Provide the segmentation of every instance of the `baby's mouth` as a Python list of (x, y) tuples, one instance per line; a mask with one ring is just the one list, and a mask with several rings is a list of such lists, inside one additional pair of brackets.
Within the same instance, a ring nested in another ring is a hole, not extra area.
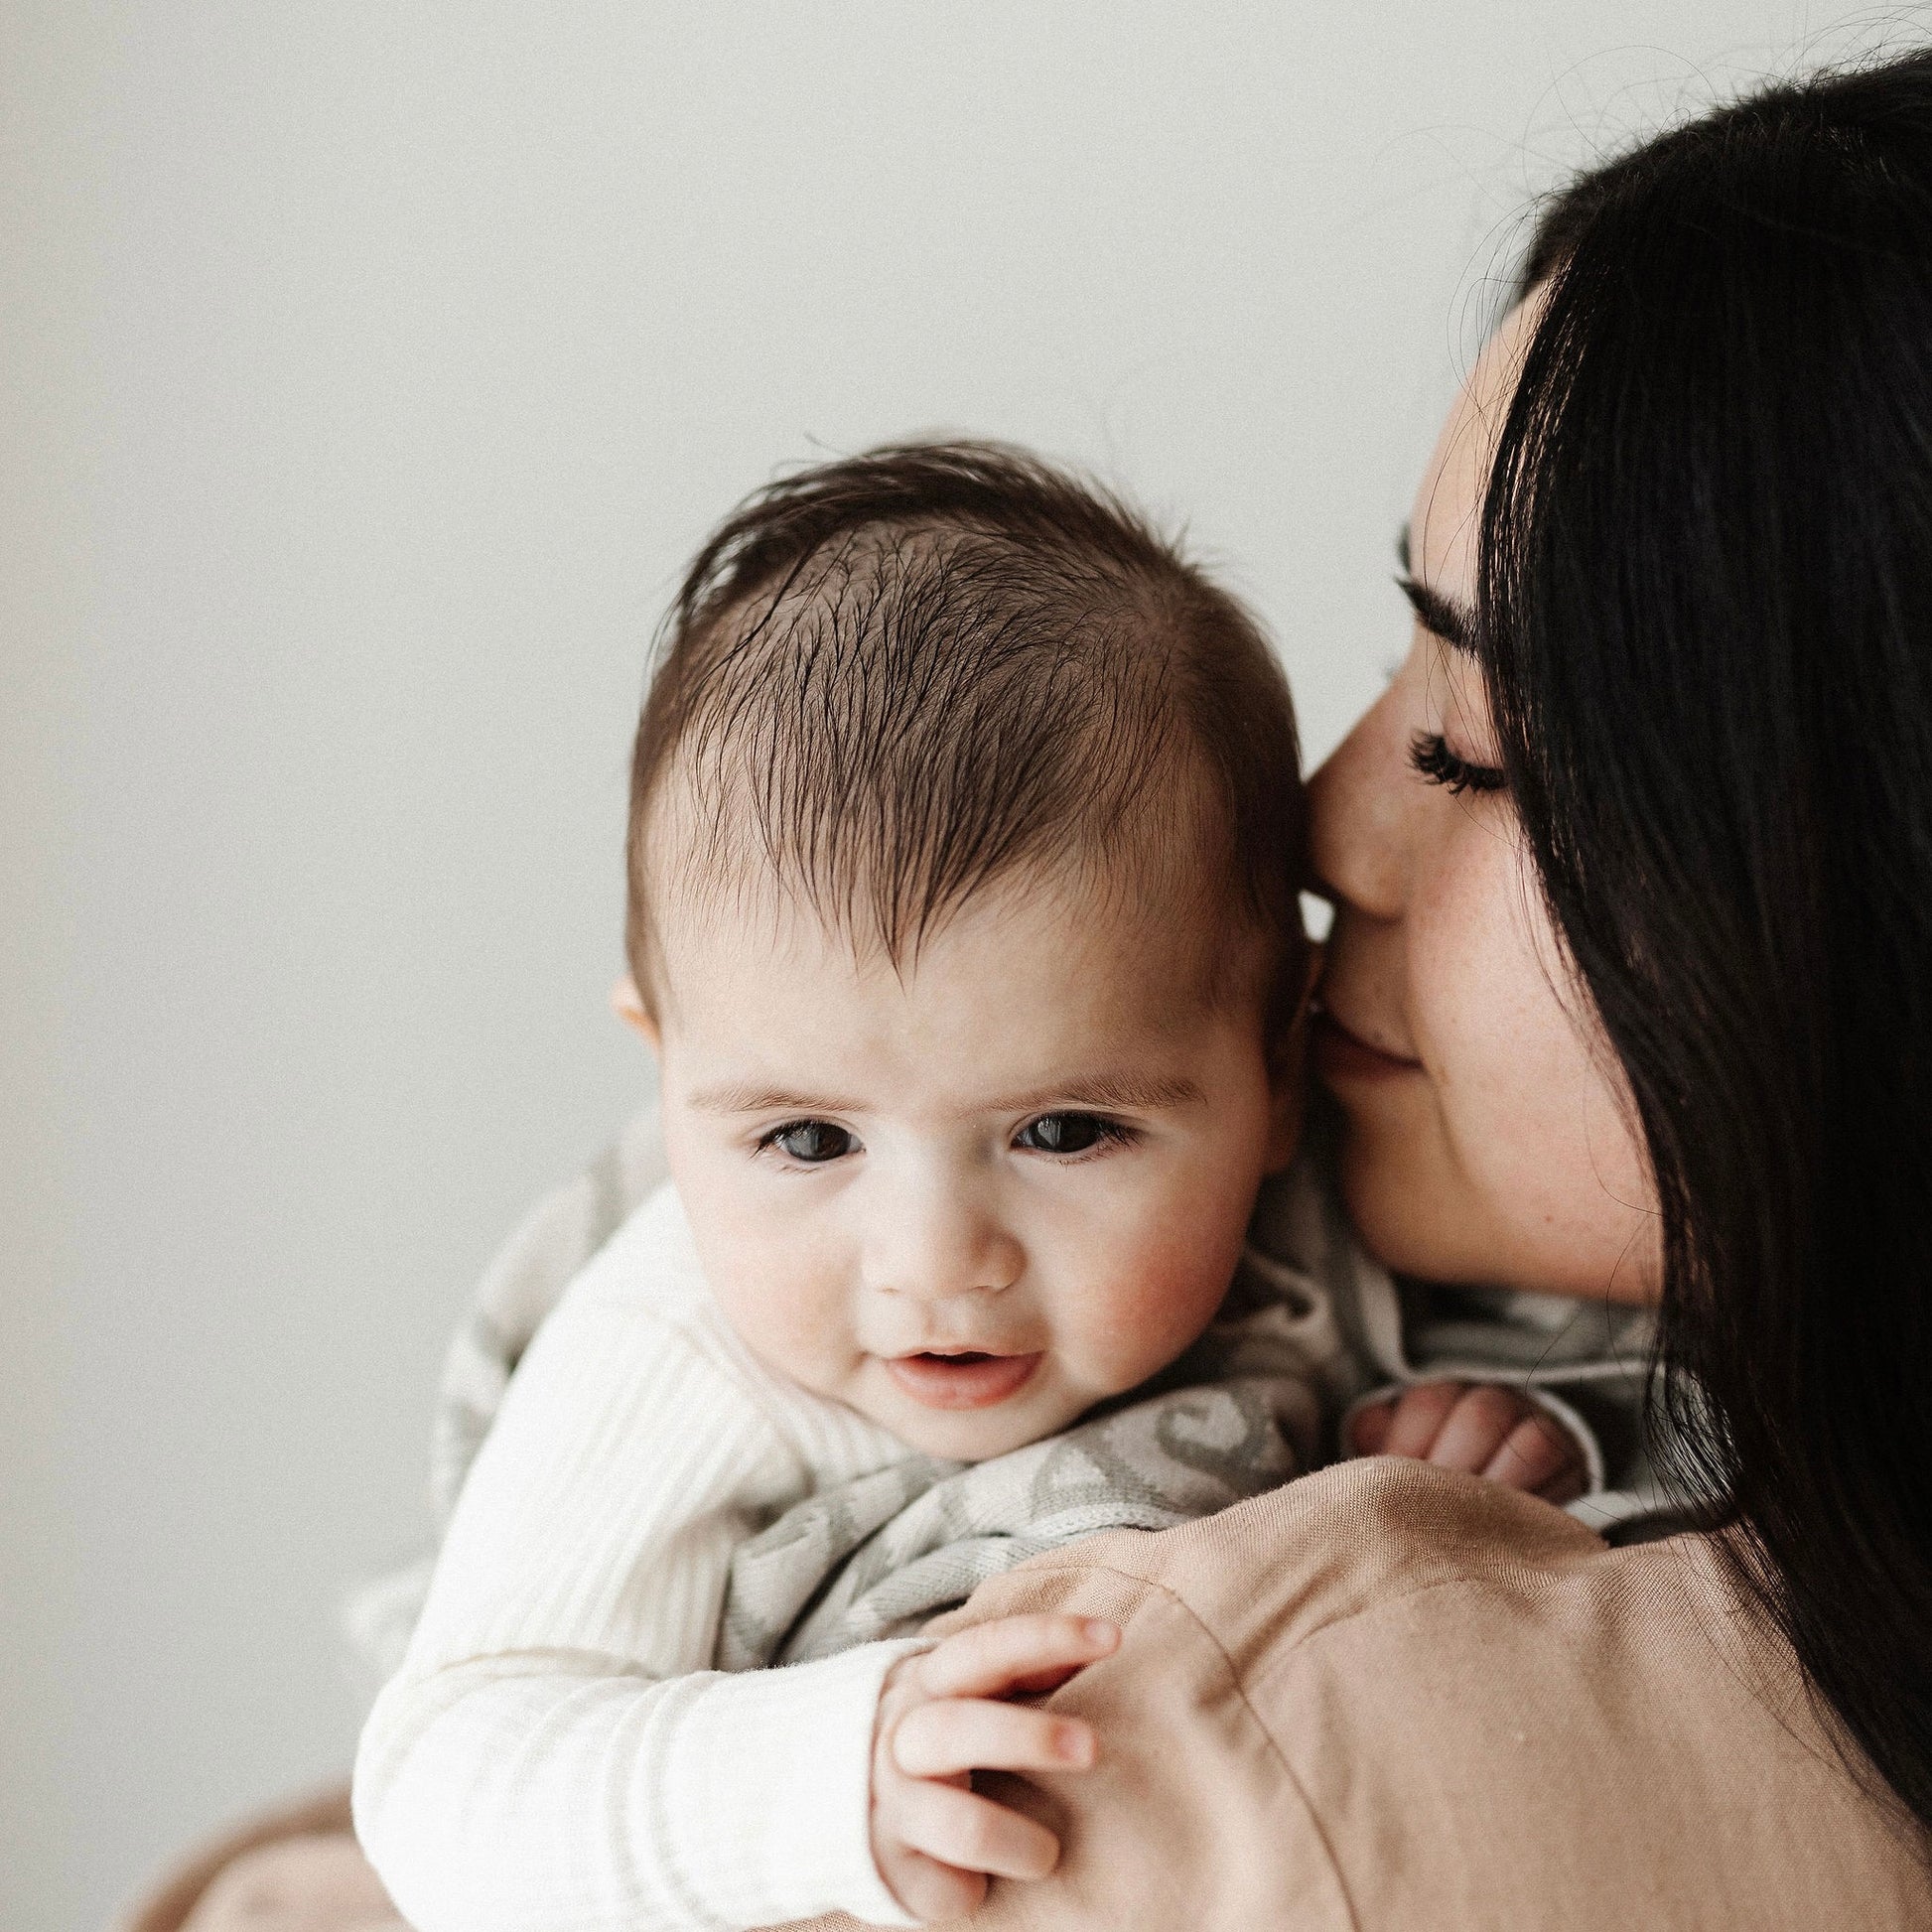
[(1041, 1353), (1002, 1354), (973, 1350), (933, 1350), (885, 1359), (885, 1367), (898, 1389), (925, 1407), (946, 1410), (969, 1410), (993, 1406), (1016, 1394), (1031, 1379), (1043, 1357)]

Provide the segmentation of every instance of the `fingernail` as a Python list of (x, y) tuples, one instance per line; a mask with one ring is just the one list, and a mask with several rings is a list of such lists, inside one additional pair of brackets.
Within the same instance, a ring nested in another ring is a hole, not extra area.
[(1084, 1624), (1085, 1634), (1089, 1641), (1101, 1644), (1110, 1644), (1117, 1640), (1119, 1633), (1117, 1627), (1109, 1622), (1097, 1619), (1090, 1619)]
[(1063, 1761), (1070, 1764), (1084, 1766), (1090, 1763), (1093, 1755), (1093, 1740), (1090, 1732), (1080, 1727), (1065, 1725), (1057, 1730), (1054, 1741), (1055, 1754)]

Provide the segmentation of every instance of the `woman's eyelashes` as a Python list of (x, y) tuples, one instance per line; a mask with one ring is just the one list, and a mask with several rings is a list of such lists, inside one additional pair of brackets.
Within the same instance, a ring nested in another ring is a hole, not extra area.
[(1506, 786), (1506, 775), (1499, 767), (1471, 762), (1453, 752), (1441, 733), (1418, 732), (1412, 742), (1409, 755), (1411, 766), (1427, 781), (1444, 787), (1455, 795), (1468, 791), (1485, 792), (1501, 790)]
[(1123, 1123), (1080, 1111), (1039, 1115), (1022, 1128), (1013, 1141), (1016, 1148), (1061, 1157), (1087, 1155), (1132, 1143), (1137, 1137), (1135, 1130)]
[(770, 1149), (801, 1165), (815, 1166), (835, 1161), (859, 1149), (859, 1142), (848, 1130), (827, 1121), (808, 1119), (783, 1123), (764, 1134), (758, 1143), (759, 1152)]

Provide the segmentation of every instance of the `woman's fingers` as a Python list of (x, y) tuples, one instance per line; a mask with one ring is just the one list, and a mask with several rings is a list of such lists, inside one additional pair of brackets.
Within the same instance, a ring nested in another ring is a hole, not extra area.
[(1442, 1382), (1419, 1385), (1405, 1390), (1396, 1403), (1380, 1453), (1415, 1459), (1430, 1459), (1442, 1430), (1465, 1392), (1460, 1383)]
[(1354, 1415), (1349, 1424), (1349, 1449), (1356, 1454), (1366, 1456), (1383, 1453), (1390, 1434), (1395, 1408), (1393, 1399), (1367, 1404)]
[(1574, 1468), (1581, 1484), (1582, 1453), (1567, 1430), (1550, 1415), (1535, 1411), (1521, 1418), (1480, 1473), (1516, 1488), (1541, 1493)]
[(1047, 1612), (992, 1619), (952, 1634), (918, 1660), (919, 1689), (930, 1699), (985, 1699), (1011, 1691), (1043, 1688), (1106, 1656), (1119, 1647), (1119, 1628), (1103, 1620)]
[(1588, 1486), (1588, 1475), (1585, 1464), (1580, 1459), (1534, 1490), (1539, 1497), (1560, 1507), (1577, 1500), (1585, 1494)]
[(914, 1707), (897, 1723), (890, 1743), (898, 1770), (915, 1777), (948, 1777), (976, 1770), (1058, 1772), (1091, 1768), (1098, 1748), (1092, 1726), (1079, 1720), (983, 1699), (940, 1699)]
[(1350, 1426), (1350, 1442), (1356, 1453), (1403, 1456), (1492, 1479), (1562, 1504), (1582, 1494), (1587, 1482), (1583, 1452), (1568, 1429), (1521, 1391), (1497, 1384), (1442, 1382), (1411, 1386), (1390, 1402), (1378, 1402), (1360, 1410)]
[(1524, 1401), (1513, 1392), (1493, 1385), (1477, 1385), (1464, 1389), (1448, 1416), (1427, 1458), (1433, 1465), (1477, 1474), (1485, 1471), (1523, 1415)]
[(1024, 1880), (1044, 1877), (1058, 1861), (1059, 1846), (1053, 1834), (1035, 1821), (953, 1784), (921, 1780), (908, 1786), (900, 1800), (896, 1824), (898, 1841), (912, 1852), (965, 1871)]

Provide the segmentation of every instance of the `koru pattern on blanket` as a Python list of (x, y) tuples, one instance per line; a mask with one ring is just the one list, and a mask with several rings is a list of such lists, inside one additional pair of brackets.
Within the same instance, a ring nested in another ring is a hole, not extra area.
[(917, 1455), (807, 1498), (738, 1549), (731, 1567), (715, 1664), (728, 1671), (812, 1660), (871, 1640), (908, 1635), (930, 1618), (963, 1602), (980, 1583), (1043, 1552), (1106, 1529), (1170, 1529), (1278, 1486), (1308, 1465), (1317, 1421), (1311, 1372), (1290, 1309), (1263, 1279), (1273, 1266), (1250, 1256), (1219, 1319), (1152, 1392), (1042, 1441), (974, 1465)]

